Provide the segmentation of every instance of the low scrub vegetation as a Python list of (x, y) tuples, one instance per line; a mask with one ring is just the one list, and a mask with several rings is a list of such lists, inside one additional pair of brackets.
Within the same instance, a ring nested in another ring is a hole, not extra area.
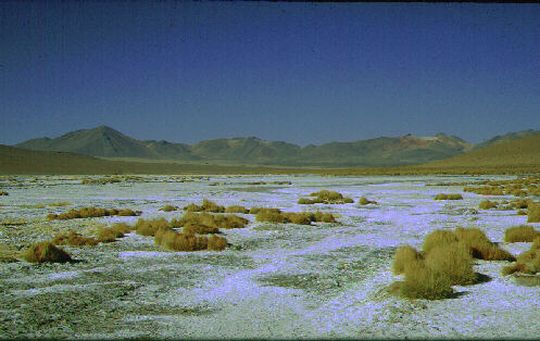
[(530, 202), (528, 208), (528, 217), (527, 222), (540, 222), (540, 203), (534, 203)]
[(442, 230), (436, 230), (427, 235), (422, 246), (423, 251), (419, 252), (409, 245), (399, 247), (396, 251), (392, 267), (393, 273), (397, 275), (404, 274), (404, 281), (393, 284), (393, 289), (402, 296), (409, 298), (438, 299), (450, 298), (455, 294), (451, 285), (469, 285), (478, 282), (478, 277), (473, 268), (473, 258), (492, 260), (516, 260), (513, 256), (490, 241), (481, 230), (474, 228), (458, 228), (454, 231)]
[(97, 179), (91, 178), (83, 179), (80, 184), (89, 185), (103, 185), (107, 184), (118, 183), (123, 181), (122, 178), (118, 177), (104, 177), (100, 178), (95, 178)]
[(0, 191), (0, 196), (7, 196), (10, 194), (8, 192), (4, 191)]
[(334, 191), (326, 190), (322, 190), (317, 192), (311, 193), (310, 196), (315, 198), (301, 198), (298, 200), (298, 204), (314, 204), (318, 203), (331, 204), (337, 204), (352, 203), (354, 202), (352, 198), (344, 197), (341, 193)]
[(174, 219), (170, 222), (172, 227), (182, 227), (189, 224), (194, 225), (205, 226), (211, 228), (222, 228), (227, 229), (240, 228), (244, 228), (249, 222), (249, 220), (239, 216), (232, 214), (217, 215), (206, 213), (198, 213), (188, 212), (179, 219)]
[(89, 237), (85, 237), (78, 233), (72, 230), (66, 231), (68, 232), (58, 234), (53, 238), (51, 242), (56, 245), (84, 246), (93, 246), (98, 245), (99, 241), (93, 238)]
[(155, 244), (172, 251), (189, 251), (210, 250), (214, 250), (218, 251), (226, 248), (227, 242), (225, 238), (219, 236), (213, 235), (209, 237), (205, 236), (199, 236), (192, 234), (181, 233), (171, 230), (161, 229), (157, 231), (154, 240)]
[(319, 222), (332, 223), (336, 222), (335, 216), (329, 213), (317, 212), (283, 212), (276, 208), (263, 208), (258, 210), (257, 209), (256, 220), (260, 222), (281, 223), (290, 223), (304, 225), (309, 225), (313, 222)]
[(26, 261), (34, 263), (46, 263), (44, 262), (57, 263), (55, 262), (61, 263), (68, 262), (72, 260), (69, 254), (63, 250), (57, 247), (51, 242), (46, 241), (44, 242), (40, 242), (32, 245), (24, 252), (23, 257)]
[(243, 206), (237, 205), (234, 205), (226, 207), (224, 212), (227, 213), (236, 213), (249, 214), (250, 212), (251, 211), (247, 208)]
[(463, 200), (463, 196), (460, 194), (450, 194), (438, 193), (434, 198), (434, 200)]
[(221, 213), (225, 212), (225, 207), (217, 204), (216, 203), (206, 199), (203, 199), (202, 204), (200, 205), (192, 204), (194, 203), (187, 205), (184, 209), (185, 211), (190, 212), (202, 212), (217, 213)]
[(113, 216), (136, 216), (140, 214), (140, 212), (129, 209), (109, 209), (94, 207), (85, 207), (80, 209), (72, 209), (67, 212), (59, 214), (50, 214), (46, 217), (50, 220), (64, 220), (73, 219), (94, 217)]
[(540, 236), (540, 232), (536, 231), (533, 226), (523, 225), (519, 225), (521, 226), (516, 226), (508, 228), (505, 232), (505, 242), (511, 242), (509, 243), (518, 242), (532, 242), (536, 237)]
[(158, 230), (162, 229), (165, 230), (171, 230), (171, 225), (165, 218), (153, 219), (149, 220), (141, 218), (139, 218), (134, 226), (136, 233), (143, 236), (154, 236)]
[(97, 238), (100, 242), (107, 243), (116, 241), (117, 238), (121, 238), (125, 236), (125, 234), (131, 232), (131, 227), (125, 223), (114, 223), (111, 227), (99, 228), (97, 234)]
[(498, 206), (497, 202), (492, 201), (488, 200), (484, 200), (480, 202), (479, 207), (481, 209), (486, 210), (494, 208), (497, 208)]
[(515, 263), (505, 267), (501, 271), (503, 275), (507, 275), (514, 274), (518, 275), (521, 274), (534, 275), (540, 273), (540, 236), (535, 238), (532, 245), (530, 249), (519, 255)]
[(177, 206), (169, 205), (166, 205), (162, 206), (159, 210), (164, 212), (168, 212), (177, 211), (179, 208)]
[(359, 204), (361, 205), (376, 204), (378, 203), (375, 201), (370, 200), (363, 196), (361, 196), (359, 200)]

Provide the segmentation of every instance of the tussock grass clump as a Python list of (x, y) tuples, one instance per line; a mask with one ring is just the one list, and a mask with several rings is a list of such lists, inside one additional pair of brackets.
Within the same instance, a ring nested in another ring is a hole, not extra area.
[(454, 243), (458, 241), (457, 237), (453, 231), (443, 230), (435, 230), (427, 235), (424, 240), (422, 248), (425, 253), (429, 253), (432, 249), (438, 246), (442, 246)]
[(164, 218), (155, 219), (151, 220), (148, 220), (141, 218), (137, 220), (137, 221), (134, 227), (137, 234), (145, 236), (154, 236), (159, 229), (170, 230), (171, 226), (169, 222)]
[(473, 257), (478, 259), (489, 260), (501, 260), (514, 261), (515, 257), (508, 252), (502, 249), (495, 244), (491, 242), (484, 232), (477, 228), (460, 228), (456, 228), (455, 233), (459, 240), (461, 242), (468, 247)]
[(434, 198), (434, 200), (463, 200), (463, 196), (460, 194), (450, 194), (438, 193)]
[(4, 191), (0, 191), (0, 196), (7, 196), (10, 194), (8, 192)]
[(413, 299), (422, 299), (435, 300), (449, 298), (455, 293), (451, 287), (452, 283), (449, 277), (440, 272), (435, 271), (426, 265), (425, 261), (419, 260), (407, 264), (404, 269), (405, 279), (399, 286), (399, 292), (402, 296)]
[(56, 245), (84, 246), (93, 246), (98, 245), (99, 241), (93, 238), (85, 237), (78, 233), (72, 230), (66, 231), (68, 232), (58, 234), (53, 238), (52, 243)]
[(137, 212), (130, 209), (107, 209), (95, 207), (86, 207), (79, 209), (72, 209), (67, 212), (59, 214), (50, 214), (46, 217), (50, 220), (63, 220), (83, 218), (94, 217), (112, 216), (116, 215), (121, 216), (136, 216), (140, 214), (140, 212)]
[(318, 203), (331, 204), (337, 204), (352, 203), (354, 202), (352, 198), (345, 197), (340, 193), (335, 191), (325, 190), (320, 191), (311, 193), (309, 196), (316, 197), (312, 199), (308, 198), (301, 198), (298, 200), (298, 204), (314, 204)]
[(464, 285), (473, 284), (476, 280), (476, 276), (472, 264), (472, 257), (467, 246), (463, 243), (459, 242), (455, 242), (444, 245), (440, 245), (432, 249), (425, 257), (426, 265), (434, 271), (442, 273), (444, 276), (448, 277), (453, 285)]
[(393, 262), (392, 266), (392, 270), (395, 275), (398, 275), (404, 273), (406, 265), (419, 261), (423, 260), (423, 257), (416, 249), (409, 245), (405, 245), (397, 248), (395, 253)]
[(532, 275), (540, 273), (540, 236), (534, 239), (533, 243), (528, 251), (526, 251), (518, 256), (516, 263), (505, 267), (500, 271), (504, 275), (508, 275), (516, 273), (520, 273), (525, 274)]
[(250, 212), (251, 211), (247, 208), (243, 206), (237, 205), (227, 206), (224, 212), (227, 213), (236, 213), (249, 214)]
[(525, 225), (522, 225), (509, 228), (505, 231), (505, 242), (532, 242), (536, 237), (540, 236), (540, 232), (536, 231), (532, 226)]
[(201, 224), (197, 224), (189, 223), (183, 226), (182, 232), (187, 235), (200, 234), (210, 234), (219, 233), (219, 228), (205, 225)]
[(159, 210), (164, 212), (168, 212), (177, 211), (179, 208), (177, 206), (169, 205), (166, 205), (162, 206)]
[(491, 195), (500, 196), (505, 194), (504, 190), (503, 189), (496, 186), (488, 186), (484, 187), (482, 186), (478, 187), (472, 186), (467, 186), (463, 188), (464, 192), (472, 192), (477, 194), (486, 195)]
[(180, 227), (184, 226), (188, 224), (195, 225), (200, 225), (215, 228), (223, 228), (227, 229), (240, 228), (244, 228), (249, 222), (249, 220), (239, 216), (232, 214), (219, 215), (215, 215), (207, 213), (198, 213), (188, 212), (179, 219), (174, 219), (170, 222), (172, 227)]
[(211, 250), (223, 250), (227, 245), (226, 239), (222, 237), (214, 235), (210, 237), (193, 235), (189, 235), (171, 230), (159, 229), (156, 234), (154, 241), (156, 244), (166, 249), (173, 251), (196, 251), (208, 249)]
[(528, 217), (527, 222), (540, 222), (540, 203), (536, 202), (535, 203), (531, 202), (528, 207)]
[(524, 209), (528, 208), (529, 202), (529, 200), (523, 199), (517, 199), (519, 200), (515, 200), (510, 203), (513, 208), (516, 209)]
[(101, 242), (107, 243), (116, 241), (117, 238), (124, 238), (125, 234), (131, 232), (131, 227), (125, 223), (114, 223), (111, 227), (107, 228), (102, 228), (98, 229), (97, 237), (100, 243)]
[(309, 225), (313, 222), (319, 222), (332, 223), (336, 222), (335, 216), (329, 213), (325, 213), (318, 211), (314, 213), (310, 212), (282, 212), (281, 210), (274, 208), (266, 208), (259, 210), (256, 216), (256, 220), (260, 222), (281, 223), (288, 223), (304, 225)]
[(222, 213), (225, 211), (225, 207), (217, 204), (214, 202), (203, 198), (202, 205), (190, 204), (185, 207), (184, 208), (185, 211), (190, 212), (205, 212), (218, 213)]
[(59, 263), (68, 262), (72, 260), (69, 254), (63, 250), (56, 247), (52, 242), (47, 241), (34, 244), (27, 249), (23, 256), (26, 261), (34, 263), (39, 263), (50, 262), (52, 263), (57, 262)]
[(497, 202), (492, 201), (488, 200), (484, 200), (480, 202), (479, 207), (480, 209), (489, 210), (487, 209), (497, 208), (498, 206)]
[(359, 203), (360, 205), (377, 204), (377, 202), (376, 201), (372, 201), (363, 196), (361, 198), (360, 196)]

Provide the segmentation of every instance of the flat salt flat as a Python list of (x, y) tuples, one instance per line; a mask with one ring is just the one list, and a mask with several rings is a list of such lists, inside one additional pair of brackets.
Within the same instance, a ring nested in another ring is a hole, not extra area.
[[(179, 217), (182, 211), (164, 213), (158, 209), (166, 204), (182, 206), (208, 198), (222, 205), (274, 207), (287, 211), (322, 211), (337, 214), (339, 223), (308, 226), (261, 223), (255, 221), (253, 215), (242, 215), (251, 221), (246, 229), (222, 230), (231, 246), (223, 252), (168, 252), (155, 246), (152, 239), (131, 233), (114, 243), (88, 247), (65, 247), (77, 263), (35, 265), (24, 262), (0, 263), (0, 338), (25, 337), (114, 338), (136, 337), (177, 338), (466, 338), (538, 338), (540, 327), (540, 287), (519, 285), (510, 277), (500, 276), (500, 270), (507, 262), (475, 261), (475, 270), (490, 277), (490, 281), (470, 286), (454, 286), (459, 297), (440, 301), (406, 300), (388, 295), (383, 288), (401, 278), (390, 273), (392, 257), (397, 245), (408, 244), (418, 248), (431, 230), (461, 226), (481, 227), (493, 241), (502, 242), (506, 227), (526, 223), (526, 216), (518, 216), (515, 211), (477, 210), (479, 202), (487, 198), (505, 199), (462, 192), (463, 186), (425, 186), (429, 184), (509, 178), (488, 176), (478, 177), (439, 176), (427, 177), (214, 176), (179, 183), (173, 177), (149, 176), (142, 180), (104, 185), (82, 185), (78, 177), (2, 177), (0, 184), (10, 195), (0, 198), (0, 220), (23, 219), (26, 225), (0, 225), (0, 242), (22, 248), (33, 242), (48, 239), (56, 233), (69, 228), (89, 232), (97, 223), (134, 222), (138, 217), (110, 217), (48, 222), (44, 218), (47, 214), (85, 206), (130, 208), (143, 211), (142, 218)], [(298, 205), (298, 199), (321, 189), (335, 190), (355, 199), (355, 203), (339, 205)], [(436, 193), (463, 193), (464, 201), (433, 201)], [(515, 255), (529, 248), (528, 243), (500, 244)], [(378, 205), (358, 206), (360, 195), (378, 201)], [(72, 203), (66, 207), (36, 206), (61, 201)], [(271, 182), (290, 180), (293, 185), (276, 185)], [(252, 185), (256, 181), (266, 181), (268, 185)]]

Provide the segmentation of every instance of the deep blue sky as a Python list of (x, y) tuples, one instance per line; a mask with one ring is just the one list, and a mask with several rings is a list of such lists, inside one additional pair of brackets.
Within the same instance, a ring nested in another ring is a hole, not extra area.
[(68, 131), (106, 124), (138, 139), (160, 139), (190, 143), (211, 138), (242, 136), (253, 136), (302, 144), (352, 140), (405, 134), (430, 135), (443, 131), (475, 143), (504, 132), (540, 127), (540, 4), (350, 4), (149, 2), (25, 2), (0, 2), (0, 143), (9, 144), (40, 136), (57, 136)]

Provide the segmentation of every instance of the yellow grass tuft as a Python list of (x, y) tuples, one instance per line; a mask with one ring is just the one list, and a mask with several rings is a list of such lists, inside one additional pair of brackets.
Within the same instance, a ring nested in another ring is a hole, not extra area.
[(206, 199), (203, 199), (202, 205), (190, 204), (188, 206), (184, 207), (184, 210), (188, 212), (205, 212), (218, 213), (222, 213), (225, 211), (225, 207), (217, 204), (216, 203)]
[(474, 258), (486, 260), (501, 260), (514, 261), (515, 257), (508, 252), (502, 249), (495, 244), (491, 242), (484, 232), (477, 228), (462, 228), (458, 227), (455, 231), (456, 236), (458, 237), (459, 241), (465, 244), (469, 248), (471, 253)]
[(536, 237), (540, 236), (540, 232), (536, 231), (532, 226), (525, 225), (522, 225), (509, 228), (505, 231), (505, 242), (532, 242)]
[(123, 216), (136, 216), (140, 214), (140, 212), (137, 212), (130, 209), (107, 209), (95, 207), (86, 207), (79, 209), (72, 209), (67, 212), (59, 214), (50, 214), (46, 217), (50, 220), (64, 220), (82, 218), (95, 217), (112, 216), (116, 215)]
[(540, 222), (540, 203), (536, 202), (530, 202), (528, 206), (528, 218), (527, 222)]
[(58, 234), (53, 238), (52, 243), (56, 245), (84, 246), (93, 246), (98, 245), (99, 241), (93, 238), (89, 238), (85, 237), (78, 233), (72, 230), (66, 231), (68, 232)]
[(337, 204), (352, 203), (354, 202), (352, 198), (344, 197), (341, 193), (334, 191), (326, 190), (322, 190), (317, 192), (312, 193), (309, 195), (316, 198), (311, 199), (309, 198), (301, 198), (298, 200), (298, 204), (313, 204), (317, 203), (332, 204)]
[(404, 273), (406, 265), (423, 259), (422, 255), (414, 248), (409, 245), (405, 245), (397, 248), (395, 253), (393, 262), (392, 266), (392, 270), (395, 275), (398, 275)]
[(68, 254), (63, 250), (57, 247), (51, 242), (46, 241), (34, 244), (27, 249), (23, 256), (26, 261), (34, 263), (57, 262), (59, 263), (68, 262), (72, 260), (69, 254)]
[(479, 207), (481, 209), (486, 210), (494, 208), (497, 208), (498, 204), (496, 202), (488, 200), (484, 200), (480, 202)]
[(225, 213), (239, 213), (246, 214), (250, 213), (250, 210), (247, 208), (243, 206), (237, 205), (233, 205), (225, 208)]
[(164, 218), (155, 219), (151, 220), (147, 220), (142, 218), (139, 218), (134, 227), (137, 234), (145, 236), (153, 236), (160, 229), (171, 229), (169, 222)]
[(439, 193), (441, 194), (437, 194), (434, 198), (434, 200), (462, 200), (463, 198), (464, 197), (460, 194), (449, 194)]
[(435, 230), (427, 235), (424, 240), (423, 246), (422, 248), (425, 253), (429, 253), (434, 247), (444, 245), (450, 244), (458, 241), (457, 237), (453, 231), (441, 230)]

